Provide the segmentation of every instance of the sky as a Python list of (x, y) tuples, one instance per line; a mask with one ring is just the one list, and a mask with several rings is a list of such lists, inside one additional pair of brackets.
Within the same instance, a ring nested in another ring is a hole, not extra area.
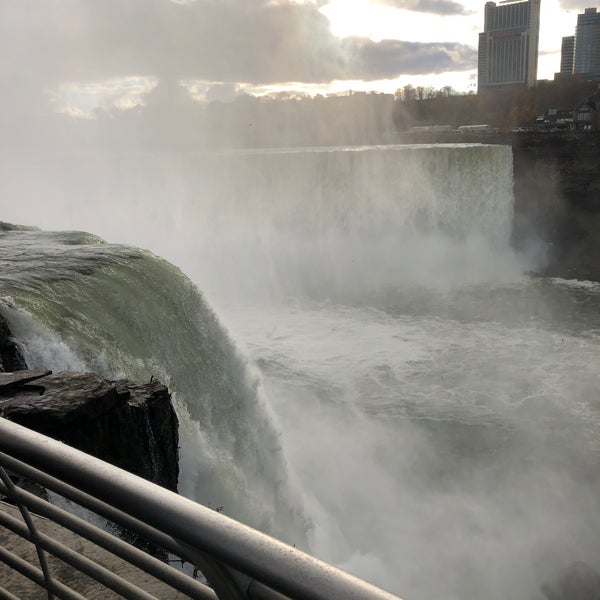
[[(146, 104), (151, 97), (173, 102), (229, 99), (240, 93), (262, 94), (286, 91), (313, 94), (343, 93), (349, 90), (392, 92), (407, 84), (440, 87), (449, 85), (460, 91), (476, 91), (477, 35), (483, 28), (483, 0), (0, 0), (0, 50), (4, 58), (0, 66), (4, 90), (0, 100), (1, 116), (6, 120), (18, 115), (64, 112), (76, 117), (92, 117), (101, 109), (119, 110)], [(538, 78), (552, 78), (559, 67), (561, 36), (574, 34), (576, 15), (590, 4), (584, 0), (542, 0)], [(160, 85), (163, 94), (150, 94)]]

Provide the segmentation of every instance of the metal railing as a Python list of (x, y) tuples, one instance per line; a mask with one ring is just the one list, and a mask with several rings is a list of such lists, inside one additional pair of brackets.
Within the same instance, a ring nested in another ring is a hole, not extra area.
[[(48, 556), (55, 557), (124, 598), (146, 600), (156, 597), (138, 585), (89, 557), (42, 531), (38, 515), (85, 539), (126, 563), (151, 575), (174, 592), (167, 597), (190, 598), (201, 600), (282, 600), (286, 598), (301, 600), (399, 600), (395, 596), (223, 515), (84, 453), (0, 417), (0, 492), (19, 509), (22, 519), (18, 519), (0, 506), (0, 525), (35, 545), (39, 567), (22, 559), (18, 554), (0, 546), (0, 561), (46, 590), (49, 599), (82, 600), (83, 596), (53, 573)], [(126, 542), (117, 536), (15, 484), (21, 478), (33, 482), (122, 527), (199, 569), (206, 578), (208, 585)], [(0, 581), (0, 599), (15, 599), (14, 590), (4, 589)]]

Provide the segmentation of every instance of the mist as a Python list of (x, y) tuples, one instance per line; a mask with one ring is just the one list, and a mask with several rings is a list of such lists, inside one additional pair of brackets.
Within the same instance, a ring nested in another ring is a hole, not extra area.
[[(3, 219), (55, 229), (84, 229), (113, 241), (144, 247), (172, 261), (192, 277), (257, 373), (277, 431), (290, 479), (297, 482), (310, 552), (409, 599), (543, 598), (541, 586), (574, 560), (597, 564), (599, 536), (591, 524), (600, 496), (595, 468), (598, 452), (597, 422), (593, 405), (598, 373), (597, 311), (592, 310), (599, 291), (531, 280), (524, 274), (533, 264), (510, 247), (513, 213), (511, 152), (503, 147), (459, 146), (206, 151), (199, 153), (76, 153), (19, 155), (2, 163)], [(192, 457), (199, 447), (185, 447), (181, 488), (193, 496)], [(241, 498), (225, 504), (235, 518)], [(225, 499), (216, 479), (211, 497)]]
[[(112, 242), (147, 248), (184, 270), (204, 295), (252, 373), (264, 406), (247, 405), (248, 424), (266, 423), (284, 459), (276, 463), (294, 485), (306, 529), (284, 531), (289, 542), (307, 543), (306, 550), (411, 600), (544, 600), (543, 586), (574, 561), (600, 566), (600, 536), (598, 531), (600, 424), (596, 403), (600, 371), (598, 285), (531, 277), (546, 257), (532, 222), (519, 222), (520, 249), (510, 244), (514, 231), (513, 165), (510, 147), (472, 145), (393, 147), (392, 95), (359, 92), (330, 98), (275, 91), (277, 83), (326, 84), (336, 79), (370, 80), (424, 70), (433, 73), (472, 67), (474, 50), (460, 44), (421, 44), (334, 38), (317, 2), (245, 0), (150, 1), (0, 0), (0, 46), (8, 59), (0, 67), (5, 89), (0, 101), (0, 220), (57, 230), (85, 230)], [(103, 369), (102, 358), (84, 364), (58, 332), (33, 338), (28, 352), (38, 361)], [(197, 478), (195, 457), (207, 450), (201, 429), (180, 411), (189, 444), (182, 450), (182, 491), (193, 497)], [(229, 502), (218, 473), (205, 473), (212, 495), (232, 518), (246, 516), (242, 494)], [(276, 488), (280, 475), (254, 464), (257, 487)], [(421, 9), (460, 13), (459, 4), (424, 2)], [(215, 446), (232, 464), (235, 458), (216, 436)], [(270, 91), (268, 98), (251, 96), (255, 89)]]
[[(517, 280), (532, 264), (524, 253), (516, 254), (508, 243), (512, 229), (512, 158), (508, 147), (432, 148), (385, 147), (328, 149), (206, 151), (198, 154), (39, 154), (29, 157), (27, 166), (19, 154), (0, 165), (7, 204), (4, 209), (4, 220), (41, 226), (47, 229), (88, 229), (110, 241), (145, 246), (183, 268), (212, 300), (243, 297), (276, 299), (295, 294), (334, 299), (378, 295), (380, 290), (404, 285), (453, 290), (465, 284)], [(478, 178), (470, 173), (475, 164)]]

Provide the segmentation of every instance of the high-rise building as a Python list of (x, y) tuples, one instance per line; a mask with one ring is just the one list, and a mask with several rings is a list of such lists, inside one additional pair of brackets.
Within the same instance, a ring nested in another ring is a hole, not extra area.
[(575, 75), (585, 80), (594, 81), (600, 81), (600, 14), (596, 8), (586, 8), (583, 13), (578, 14), (576, 31), (575, 36), (563, 37), (561, 51), (561, 70), (554, 76), (562, 78)]
[(581, 74), (584, 78), (593, 80), (600, 79), (600, 13), (598, 13), (596, 8), (586, 8), (584, 13), (578, 15), (575, 39), (574, 74)]
[(536, 83), (540, 17), (540, 0), (529, 0), (521, 1), (505, 0), (497, 4), (491, 0), (485, 4), (485, 13), (484, 32), (479, 34), (478, 77), (478, 87), (480, 91), (501, 86), (512, 86), (533, 87)]
[(573, 75), (575, 50), (575, 36), (562, 37), (560, 71), (556, 76), (563, 77), (567, 77)]

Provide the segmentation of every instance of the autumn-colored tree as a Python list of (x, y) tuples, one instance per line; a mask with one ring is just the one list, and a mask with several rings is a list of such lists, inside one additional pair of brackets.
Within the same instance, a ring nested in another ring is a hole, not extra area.
[(474, 94), (458, 94), (448, 87), (436, 90), (430, 87), (418, 87), (406, 86), (397, 92), (395, 99), (394, 121), (398, 130), (404, 130), (416, 125), (450, 125), (456, 128), (462, 125), (485, 124), (507, 131), (532, 124), (537, 115), (544, 114), (551, 108), (572, 110), (596, 89), (596, 84), (573, 78), (539, 82), (537, 87), (528, 89), (507, 87)]

